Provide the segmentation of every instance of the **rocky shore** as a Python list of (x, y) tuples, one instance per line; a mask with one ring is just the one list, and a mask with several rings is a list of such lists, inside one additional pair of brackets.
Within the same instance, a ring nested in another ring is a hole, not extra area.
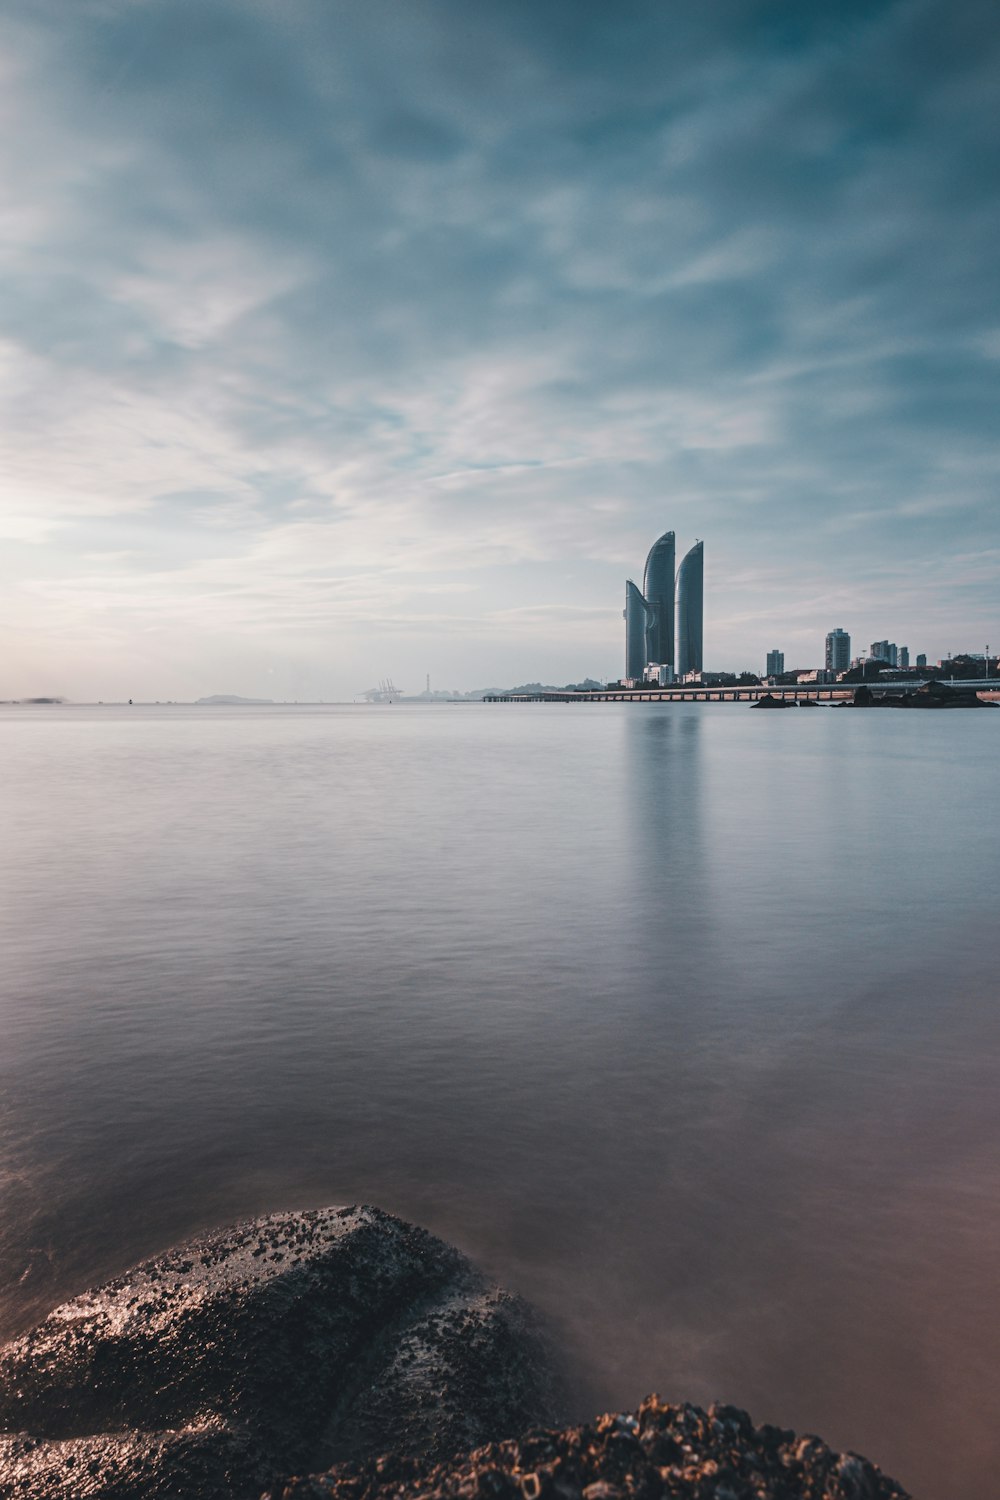
[(637, 1412), (602, 1417), (588, 1426), (555, 1428), (561, 1399), (550, 1350), (536, 1320), (521, 1301), (491, 1284), (452, 1247), (378, 1209), (358, 1207), (273, 1215), (202, 1237), (54, 1310), (40, 1325), (0, 1351), (0, 1500), (254, 1500), (264, 1491), (276, 1500), (392, 1500), (480, 1496), (488, 1500), (620, 1500), (905, 1500), (904, 1492), (864, 1459), (834, 1454), (820, 1440), (754, 1424), (734, 1407), (669, 1406), (651, 1396)]
[(493, 1444), (450, 1463), (385, 1457), (288, 1482), (272, 1490), (265, 1500), (469, 1500), (706, 1500), (908, 1500), (904, 1491), (871, 1463), (855, 1454), (837, 1454), (819, 1439), (770, 1426), (755, 1427), (746, 1413), (732, 1406), (714, 1405), (707, 1412), (691, 1404), (671, 1405), (653, 1395), (634, 1412), (610, 1413), (582, 1426), (532, 1431), (516, 1440)]
[(931, 680), (912, 691), (900, 693), (887, 690), (876, 691), (864, 684), (856, 688), (851, 706), (858, 708), (939, 709), (989, 708), (997, 705), (980, 697), (973, 687), (954, 688), (939, 680)]

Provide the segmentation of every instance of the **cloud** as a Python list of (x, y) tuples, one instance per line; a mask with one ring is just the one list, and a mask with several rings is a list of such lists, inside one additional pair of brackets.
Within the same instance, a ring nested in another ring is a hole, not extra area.
[[(861, 557), (883, 612), (929, 637), (956, 626), (945, 600), (916, 620), (901, 580), (930, 556), (952, 577), (995, 517), (997, 149), (998, 18), (975, 0), (948, 9), (927, 0), (778, 12), (768, 5), (504, 4), (486, 7), (427, 0), (392, 10), (307, 0), (84, 0), (72, 9), (36, 0), (8, 5), (3, 18), (4, 293), (0, 294), (1, 533), (18, 541), (4, 593), (12, 624), (30, 597), (32, 617), (67, 632), (114, 618), (121, 652), (133, 634), (171, 622), (179, 657), (193, 658), (198, 632), (222, 631), (232, 654), (332, 623), (360, 628), (330, 656), (331, 683), (362, 671), (360, 634), (391, 611), (432, 624), (435, 597), (476, 599), (482, 626), (511, 636), (510, 676), (560, 675), (570, 610), (607, 626), (606, 668), (618, 664), (620, 583), (664, 527), (707, 538), (708, 644), (723, 665), (758, 618), (757, 652), (786, 616), (805, 572), (818, 582), (815, 598), (868, 608), (851, 586)], [(747, 560), (770, 568), (770, 595), (725, 609)], [(970, 628), (980, 631), (994, 606), (986, 584), (962, 590)], [(93, 570), (86, 552), (122, 553), (107, 573)], [(520, 624), (531, 616), (538, 666)]]

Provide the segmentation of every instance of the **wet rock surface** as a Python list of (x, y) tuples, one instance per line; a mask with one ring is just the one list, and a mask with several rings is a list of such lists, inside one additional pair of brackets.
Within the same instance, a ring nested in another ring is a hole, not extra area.
[(274, 1215), (202, 1237), (58, 1308), (29, 1333), (0, 1351), (0, 1500), (254, 1500), (263, 1491), (276, 1500), (661, 1500), (906, 1500), (903, 1490), (862, 1457), (833, 1453), (821, 1440), (753, 1422), (733, 1407), (670, 1406), (651, 1396), (639, 1409), (558, 1431), (537, 1426), (554, 1420), (557, 1389), (542, 1335), (525, 1305), (485, 1280), (455, 1249), (377, 1209), (351, 1208)]
[(54, 1310), (39, 1326), (0, 1351), (0, 1498), (87, 1500), (240, 1500), (257, 1495), (279, 1475), (318, 1469), (383, 1450), (441, 1458), (553, 1418), (553, 1383), (543, 1339), (522, 1302), (490, 1284), (452, 1247), (374, 1208), (350, 1208), (273, 1215), (200, 1238)]
[(336, 1468), (329, 1473), (285, 1482), (269, 1491), (269, 1500), (462, 1500), (909, 1500), (904, 1491), (872, 1464), (855, 1454), (836, 1454), (818, 1439), (769, 1426), (755, 1427), (745, 1412), (731, 1406), (713, 1406), (707, 1412), (690, 1405), (669, 1405), (651, 1395), (635, 1413), (608, 1414), (589, 1424), (557, 1431), (533, 1430), (516, 1440), (492, 1444), (451, 1463), (390, 1456)]

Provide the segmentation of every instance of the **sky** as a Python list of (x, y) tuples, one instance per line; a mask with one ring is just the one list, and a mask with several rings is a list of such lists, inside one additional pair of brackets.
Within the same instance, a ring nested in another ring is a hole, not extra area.
[(886, 637), (937, 657), (1000, 644), (1000, 191), (1000, 11), (990, 3), (618, 0), (0, 0), (0, 697), (188, 699), (215, 692), (298, 699), (349, 698), (388, 676), (405, 691), (569, 681), (622, 674), (624, 585), (661, 531), (675, 529), (679, 554), (705, 540), (705, 668), (762, 670), (767, 649), (784, 649), (787, 665), (821, 665), (825, 632), (847, 628), (856, 648)]

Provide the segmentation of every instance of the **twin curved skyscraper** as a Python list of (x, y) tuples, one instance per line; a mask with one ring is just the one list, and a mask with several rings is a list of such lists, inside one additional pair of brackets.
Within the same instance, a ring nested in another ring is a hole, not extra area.
[(626, 677), (641, 680), (648, 665), (668, 666), (677, 678), (703, 668), (703, 544), (700, 540), (687, 552), (675, 574), (675, 534), (671, 531), (660, 536), (650, 550), (645, 564), (643, 592), (630, 579), (626, 584)]

